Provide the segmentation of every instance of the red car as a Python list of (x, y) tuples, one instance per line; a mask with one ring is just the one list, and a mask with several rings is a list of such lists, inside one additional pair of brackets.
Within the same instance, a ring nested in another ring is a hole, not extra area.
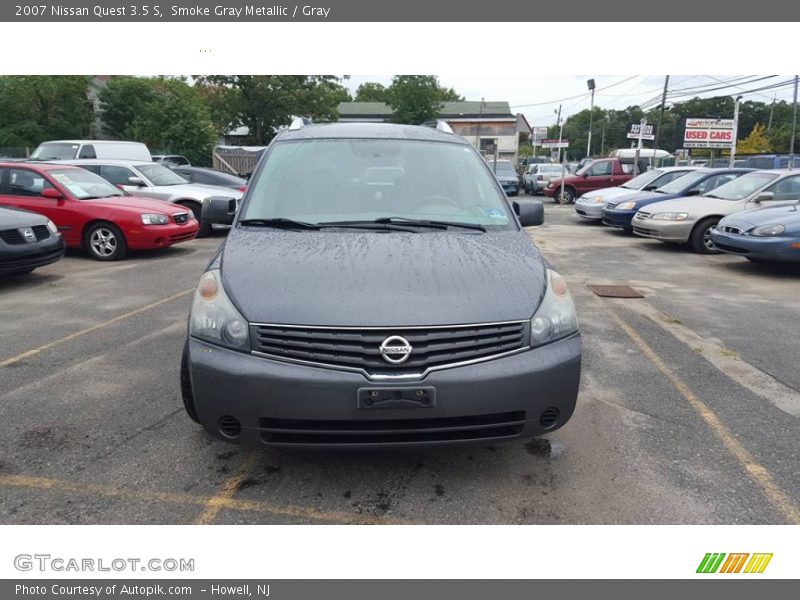
[(0, 206), (15, 207), (42, 214), (54, 222), (62, 234), (67, 247), (84, 248), (95, 260), (120, 260), (131, 250), (163, 248), (195, 238), (199, 225), (191, 211), (182, 206), (127, 194), (97, 175), (78, 167), (62, 165), (19, 163), (0, 163)]
[(572, 175), (564, 176), (564, 195), (561, 199), (561, 178), (551, 179), (549, 184), (544, 188), (543, 192), (546, 197), (553, 198), (562, 203), (572, 203), (584, 193), (608, 187), (617, 187), (633, 178), (633, 164), (623, 163), (619, 158), (607, 158), (593, 161)]

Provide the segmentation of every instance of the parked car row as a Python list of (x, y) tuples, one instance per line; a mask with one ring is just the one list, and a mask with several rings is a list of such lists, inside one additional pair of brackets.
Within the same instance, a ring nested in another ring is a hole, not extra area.
[[(610, 188), (578, 198), (575, 204), (576, 215), (587, 220), (600, 220), (604, 224), (639, 236), (671, 243), (685, 244), (697, 253), (710, 254), (723, 252), (742, 256), (754, 262), (800, 262), (800, 172), (780, 169), (758, 170), (743, 168), (699, 168), (687, 166), (657, 169), (644, 173), (628, 183), (630, 187), (652, 179), (637, 191), (622, 193), (623, 187)], [(660, 185), (670, 175), (675, 178)]]
[(152, 156), (146, 146), (137, 142), (85, 140), (59, 140), (40, 144), (29, 159), (0, 162), (0, 274), (23, 274), (63, 258), (65, 248), (81, 248), (92, 258), (103, 261), (119, 260), (133, 250), (163, 248), (210, 233), (214, 222), (201, 220), (202, 207), (212, 198), (222, 198), (238, 205), (246, 188), (246, 180), (212, 170), (192, 167), (185, 158), (176, 155)]

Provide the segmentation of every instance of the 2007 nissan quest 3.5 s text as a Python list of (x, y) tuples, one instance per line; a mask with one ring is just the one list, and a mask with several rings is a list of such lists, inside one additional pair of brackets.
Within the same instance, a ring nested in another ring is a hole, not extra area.
[(254, 172), (239, 210), (228, 198), (212, 198), (203, 208), (203, 218), (219, 223), (226, 215), (233, 228), (201, 278), (193, 299), (181, 372), (182, 391), (187, 414), (217, 437), (234, 442), (265, 446), (314, 447), (412, 446), (519, 439), (538, 435), (562, 426), (573, 413), (578, 393), (582, 344), (575, 309), (564, 279), (547, 265), (523, 227), (544, 222), (541, 201), (510, 204), (491, 169), (467, 141), (449, 132), (446, 124), (419, 126), (356, 123), (303, 125), (297, 121), (274, 139)]

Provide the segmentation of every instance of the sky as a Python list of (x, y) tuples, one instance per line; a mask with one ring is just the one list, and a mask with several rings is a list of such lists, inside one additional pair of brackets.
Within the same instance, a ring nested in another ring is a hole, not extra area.
[[(467, 100), (508, 101), (513, 113), (522, 112), (533, 127), (556, 124), (556, 113), (562, 99), (562, 118), (589, 108), (590, 98), (586, 81), (593, 77), (596, 83), (595, 106), (607, 109), (623, 109), (631, 105), (651, 101), (658, 103), (663, 91), (664, 75), (608, 75), (604, 76), (580, 75), (546, 75), (525, 77), (506, 75), (489, 76), (453, 75), (440, 74), (438, 79), (443, 86), (452, 87)], [(758, 81), (754, 81), (767, 75), (729, 75), (670, 75), (670, 89), (673, 94), (692, 94), (681, 97), (675, 97), (675, 101), (687, 100), (695, 96), (705, 97), (742, 94), (744, 100), (770, 102), (775, 95), (778, 100), (792, 101), (793, 90), (791, 85), (779, 89), (749, 93), (745, 91), (790, 80), (792, 75), (780, 75)], [(352, 76), (344, 83), (353, 93), (362, 82), (373, 81), (388, 85), (392, 76), (375, 75), (371, 76)], [(732, 86), (726, 89), (702, 92), (725, 84)]]

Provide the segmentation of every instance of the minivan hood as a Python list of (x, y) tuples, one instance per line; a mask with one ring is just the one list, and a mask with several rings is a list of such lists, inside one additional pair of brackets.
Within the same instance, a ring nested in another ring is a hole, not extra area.
[(40, 214), (20, 209), (8, 207), (0, 207), (0, 229), (12, 228), (29, 227), (34, 225), (47, 224), (48, 218)]
[(249, 322), (328, 326), (419, 326), (485, 323), (529, 319), (538, 307), (545, 290), (545, 266), (540, 254), (524, 230), (481, 234), (454, 232), (405, 233), (312, 231), (244, 230), (234, 227), (230, 231), (221, 255), (221, 269), (224, 286), (229, 296)]

